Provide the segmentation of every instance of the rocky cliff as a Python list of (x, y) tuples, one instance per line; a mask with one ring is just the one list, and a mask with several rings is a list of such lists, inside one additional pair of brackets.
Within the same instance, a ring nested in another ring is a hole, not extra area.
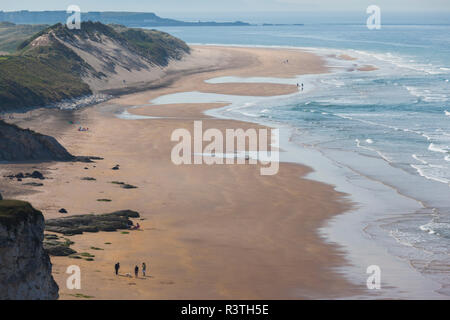
[(22, 129), (14, 125), (8, 124), (0, 120), (0, 161), (31, 161), (35, 160), (44, 161), (70, 161), (75, 159), (55, 138), (37, 133), (30, 130)]
[(42, 300), (57, 299), (59, 289), (51, 274), (52, 268), (48, 254), (44, 251), (43, 244), (44, 218), (41, 212), (34, 209), (29, 203), (15, 200), (0, 200), (0, 300)]

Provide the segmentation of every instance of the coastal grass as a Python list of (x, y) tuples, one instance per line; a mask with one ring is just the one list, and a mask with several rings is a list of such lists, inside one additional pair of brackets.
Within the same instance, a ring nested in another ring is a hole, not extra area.
[[(40, 106), (71, 98), (90, 94), (91, 92), (87, 84), (83, 83), (80, 78), (62, 66), (74, 64), (63, 52), (55, 51), (51, 54), (43, 54), (37, 53), (29, 55), (14, 55), (3, 57), (0, 61), (0, 111), (5, 111), (12, 108), (35, 106)], [(46, 48), (45, 51), (51, 52), (53, 48)]]
[(180, 59), (184, 53), (190, 53), (190, 48), (183, 41), (170, 35), (170, 34), (156, 30), (148, 30), (132, 28), (128, 28), (118, 25), (112, 25), (113, 28), (130, 43), (131, 43), (140, 54), (152, 62), (162, 66), (167, 66), (170, 59)]
[(27, 39), (37, 33), (48, 27), (48, 25), (42, 24), (35, 25), (25, 24), (16, 24), (9, 22), (0, 22), (0, 52), (14, 53), (17, 49), (20, 44)]
[[(0, 112), (18, 108), (43, 106), (92, 94), (91, 88), (81, 78), (87, 74), (101, 78), (104, 74), (96, 71), (69, 47), (60, 42), (73, 43), (80, 39), (101, 42), (102, 38), (106, 37), (118, 43), (139, 55), (153, 65), (166, 66), (171, 59), (178, 59), (189, 52), (189, 47), (182, 41), (166, 33), (154, 30), (132, 29), (117, 25), (113, 27), (97, 22), (83, 22), (80, 30), (70, 30), (64, 25), (59, 23), (49, 27), (44, 25), (36, 26), (17, 26), (13, 24), (0, 24), (0, 50), (10, 54), (0, 58)], [(88, 47), (81, 50), (89, 50)]]
[(42, 213), (34, 208), (27, 202), (16, 200), (0, 200), (0, 223), (8, 228), (8, 229), (30, 218), (34, 221), (40, 217), (42, 217)]
[(41, 45), (37, 46), (31, 46), (30, 44), (34, 39), (51, 30), (56, 33), (59, 30), (64, 28), (59, 24), (43, 30), (28, 40), (19, 45), (18, 51), (13, 54), (8, 56), (0, 61), (0, 111), (5, 111), (14, 108), (48, 105), (60, 101), (91, 94), (89, 86), (81, 80), (81, 71), (89, 66), (73, 51), (55, 39), (54, 36), (48, 35), (48, 41)]
[(94, 255), (93, 255), (87, 252), (83, 252), (79, 254), (81, 255), (80, 256), (88, 258), (93, 258), (96, 256)]

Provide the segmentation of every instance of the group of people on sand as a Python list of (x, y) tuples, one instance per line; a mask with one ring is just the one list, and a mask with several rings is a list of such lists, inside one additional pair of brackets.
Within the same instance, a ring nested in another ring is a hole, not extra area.
[[(143, 277), (147, 277), (146, 276), (147, 267), (145, 262), (143, 262), (141, 268)], [(119, 276), (120, 264), (118, 261), (115, 265), (115, 274)], [(134, 270), (135, 277), (138, 278), (139, 274), (139, 266), (137, 265), (135, 265)], [(125, 274), (128, 275), (130, 274)]]
[(131, 226), (130, 229), (131, 230), (140, 230), (141, 228), (140, 224), (138, 222), (135, 226)]
[(85, 128), (80, 126), (78, 129), (78, 131), (89, 131), (89, 128)]
[(301, 84), (297, 83), (297, 88), (298, 88), (302, 87), (301, 88), (302, 92), (304, 89), (304, 85), (302, 82), (300, 87), (300, 85)]

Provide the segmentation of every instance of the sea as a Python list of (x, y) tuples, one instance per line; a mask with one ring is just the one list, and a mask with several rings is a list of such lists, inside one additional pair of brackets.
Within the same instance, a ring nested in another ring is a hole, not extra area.
[[(298, 48), (320, 55), (331, 70), (326, 74), (300, 76), (294, 79), (254, 78), (237, 78), (233, 76), (207, 80), (211, 82), (251, 82), (304, 83), (304, 92), (274, 98), (218, 96), (189, 93), (172, 97), (162, 97), (159, 103), (187, 99), (199, 102), (219, 100), (232, 101), (231, 105), (212, 112), (217, 116), (266, 124), (282, 129), (282, 160), (306, 164), (316, 170), (306, 178), (329, 183), (348, 195), (347, 199), (355, 204), (352, 210), (329, 221), (319, 232), (328, 241), (340, 245), (350, 264), (338, 271), (355, 283), (365, 286), (369, 276), (368, 267), (375, 265), (381, 269), (381, 289), (368, 290), (361, 298), (449, 299), (450, 293), (450, 24), (382, 24), (381, 30), (369, 30), (364, 23), (353, 24), (311, 23), (300, 26), (286, 25), (231, 27), (173, 27), (157, 28), (193, 44), (226, 45), (258, 47)], [(375, 66), (377, 70), (367, 72), (357, 70), (362, 66)], [(342, 55), (348, 55), (358, 60), (338, 59)]]

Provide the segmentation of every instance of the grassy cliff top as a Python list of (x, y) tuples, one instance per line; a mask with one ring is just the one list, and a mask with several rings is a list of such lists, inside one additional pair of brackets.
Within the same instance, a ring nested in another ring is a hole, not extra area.
[(129, 28), (117, 24), (110, 26), (131, 44), (136, 50), (140, 54), (152, 62), (165, 67), (170, 59), (180, 59), (184, 53), (189, 53), (191, 48), (183, 41), (167, 33), (157, 30), (152, 30), (133, 28)]
[[(132, 29), (117, 25), (107, 25), (97, 22), (86, 21), (82, 23), (80, 30), (70, 30), (64, 25), (60, 23), (47, 27), (35, 27), (40, 31), (34, 34), (17, 46), (18, 50), (8, 55), (0, 56), (0, 112), (10, 111), (18, 108), (44, 106), (68, 99), (76, 98), (92, 94), (90, 87), (81, 79), (87, 75), (98, 78), (105, 76), (102, 71), (97, 71), (69, 47), (73, 46), (92, 55), (94, 48), (87, 42), (94, 42), (100, 45), (107, 39), (114, 41), (144, 60), (153, 65), (166, 66), (171, 59), (181, 59), (184, 54), (189, 52), (189, 48), (183, 41), (163, 32), (154, 30)], [(17, 28), (6, 24), (6, 29)], [(2, 28), (0, 25), (0, 46)], [(124, 59), (118, 54), (116, 59)]]
[(23, 221), (30, 219), (28, 218), (36, 219), (42, 217), (42, 213), (32, 207), (30, 203), (22, 201), (16, 200), (0, 200), (0, 225), (6, 226), (8, 229), (18, 224)]
[(24, 41), (38, 32), (39, 32), (47, 27), (47, 25), (17, 25), (13, 23), (7, 22), (0, 22), (0, 52), (6, 52), (11, 53), (15, 52), (19, 45)]

